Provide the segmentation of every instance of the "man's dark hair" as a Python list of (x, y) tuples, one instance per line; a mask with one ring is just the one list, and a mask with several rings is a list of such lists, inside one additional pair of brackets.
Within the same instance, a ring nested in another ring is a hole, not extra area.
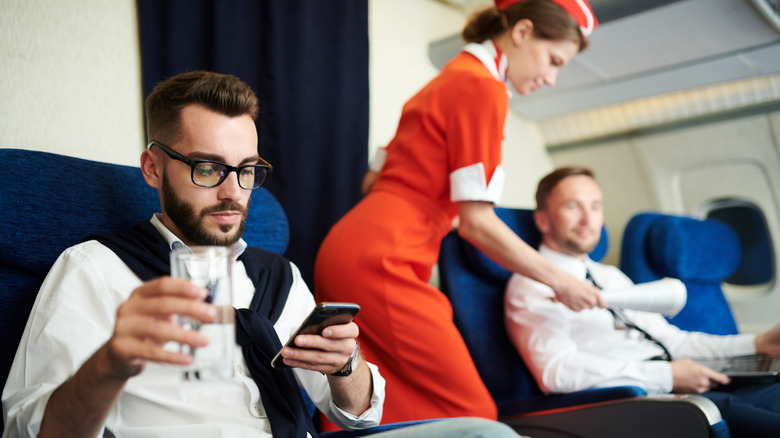
[(559, 182), (568, 177), (575, 176), (586, 176), (595, 179), (594, 172), (590, 169), (586, 167), (568, 166), (558, 168), (541, 179), (538, 184), (536, 194), (536, 210), (545, 210), (547, 206), (547, 200), (552, 191)]
[(194, 71), (180, 74), (158, 83), (145, 100), (147, 132), (148, 141), (158, 141), (165, 144), (172, 144), (177, 142), (180, 135), (180, 117), (183, 107), (193, 104), (198, 104), (212, 111), (231, 117), (250, 115), (254, 121), (258, 118), (259, 111), (258, 98), (247, 84), (235, 76), (204, 71)]

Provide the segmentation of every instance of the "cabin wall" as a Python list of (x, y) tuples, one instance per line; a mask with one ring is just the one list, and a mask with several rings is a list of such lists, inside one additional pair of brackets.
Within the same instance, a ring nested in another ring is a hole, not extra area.
[(3, 59), (0, 63), (0, 97), (0, 147), (39, 150), (118, 164), (136, 165), (145, 137), (143, 132), (140, 57), (135, 0), (70, 0), (62, 3), (43, 0), (4, 0), (0, 17), (0, 51)]
[(369, 72), (370, 94), (369, 135), (369, 157), (379, 147), (387, 144), (394, 137), (403, 104), (439, 72), (429, 59), (427, 48), (429, 42), (450, 34), (459, 32), (465, 20), (462, 10), (432, 1), (408, 0), (369, 0)]

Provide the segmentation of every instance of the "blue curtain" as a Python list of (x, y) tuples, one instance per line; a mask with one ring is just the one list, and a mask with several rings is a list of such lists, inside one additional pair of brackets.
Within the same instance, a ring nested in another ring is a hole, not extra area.
[(258, 122), (260, 155), (275, 166), (266, 186), (279, 200), (290, 218), (291, 238), (286, 256), (299, 266), (307, 283), (312, 286), (313, 261), (320, 243), (332, 224), (360, 199), (360, 181), (367, 167), (368, 118), (368, 0), (137, 0), (141, 41), (143, 86), (145, 97), (159, 80), (187, 71), (206, 70), (234, 74), (249, 84), (258, 95), (261, 109)]

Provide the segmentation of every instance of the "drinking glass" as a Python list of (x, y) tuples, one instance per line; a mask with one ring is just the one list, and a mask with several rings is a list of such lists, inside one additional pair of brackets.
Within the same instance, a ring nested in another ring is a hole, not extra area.
[(232, 263), (232, 248), (218, 246), (196, 246), (177, 248), (171, 252), (171, 276), (186, 279), (199, 286), (206, 288), (207, 294), (205, 301), (216, 306), (216, 315), (213, 322), (203, 323), (188, 317), (179, 317), (179, 325), (186, 329), (197, 330), (209, 337), (209, 344), (204, 347), (193, 348), (185, 344), (181, 344), (181, 352), (191, 354), (194, 359), (191, 364), (183, 367), (183, 379), (188, 380), (209, 380), (228, 379), (233, 377), (235, 342), (235, 320), (233, 303), (231, 267)]

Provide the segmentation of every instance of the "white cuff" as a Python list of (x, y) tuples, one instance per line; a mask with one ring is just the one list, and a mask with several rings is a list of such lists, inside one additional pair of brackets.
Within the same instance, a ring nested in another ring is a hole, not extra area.
[(506, 175), (501, 165), (496, 168), (489, 184), (486, 181), (484, 166), (481, 162), (455, 170), (450, 175), (450, 197), (452, 202), (471, 201), (484, 201), (496, 204), (500, 202)]
[(370, 162), (369, 169), (375, 172), (379, 172), (383, 166), (386, 159), (387, 154), (387, 150), (385, 147), (381, 147), (376, 150), (374, 157)]
[(380, 375), (377, 367), (369, 362), (366, 362), (370, 370), (373, 383), (373, 391), (370, 402), (370, 407), (358, 416), (356, 416), (339, 408), (331, 399), (330, 404), (330, 409), (334, 418), (330, 418), (334, 423), (346, 430), (361, 430), (370, 428), (379, 425), (383, 412), (385, 382), (384, 378)]
[(673, 389), (673, 379), (670, 362), (659, 360), (649, 360), (640, 362), (640, 368), (647, 377), (645, 390), (650, 394), (671, 393)]

